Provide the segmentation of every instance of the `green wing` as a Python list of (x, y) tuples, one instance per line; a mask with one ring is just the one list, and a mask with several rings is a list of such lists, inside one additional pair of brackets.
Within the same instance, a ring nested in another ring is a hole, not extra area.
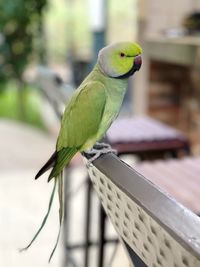
[(88, 139), (96, 134), (99, 128), (106, 102), (106, 93), (104, 85), (100, 82), (89, 82), (75, 94), (70, 103), (66, 109), (64, 113), (61, 125), (61, 129), (59, 135), (57, 143), (57, 152), (64, 148), (80, 148)]

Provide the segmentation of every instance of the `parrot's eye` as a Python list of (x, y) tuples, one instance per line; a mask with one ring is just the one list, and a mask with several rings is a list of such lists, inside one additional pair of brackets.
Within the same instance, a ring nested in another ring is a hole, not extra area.
[(122, 51), (120, 54), (120, 57), (125, 57), (125, 55)]

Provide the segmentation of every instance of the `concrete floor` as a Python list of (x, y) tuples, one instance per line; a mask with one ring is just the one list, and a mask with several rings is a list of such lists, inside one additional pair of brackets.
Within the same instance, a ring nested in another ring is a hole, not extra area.
[[(47, 175), (43, 177), (36, 182), (33, 176), (54, 150), (55, 142), (54, 138), (29, 126), (5, 120), (0, 120), (0, 131), (1, 135), (0, 144), (0, 236), (0, 266), (7, 267), (12, 267), (16, 266), (25, 267), (30, 267), (34, 266), (41, 267), (49, 266), (48, 262), (48, 258), (56, 240), (58, 229), (58, 202), (56, 197), (48, 222), (44, 230), (30, 249), (24, 253), (19, 253), (18, 249), (26, 246), (33, 236), (39, 225), (47, 209), (49, 198), (53, 184), (46, 182)], [(72, 208), (75, 212), (71, 215), (71, 219), (75, 222), (70, 230), (70, 240), (78, 240), (85, 234), (81, 231), (83, 224), (84, 210), (82, 204), (85, 197), (84, 188), (80, 190), (72, 204)], [(59, 246), (54, 256), (50, 265), (57, 267), (63, 266), (64, 260), (64, 254), (61, 240)], [(129, 266), (126, 256), (120, 246), (116, 257), (113, 263), (112, 267), (124, 267)], [(72, 176), (73, 186), (76, 187), (85, 176), (85, 168), (80, 166), (73, 171)], [(98, 231), (97, 227), (97, 219), (93, 219), (93, 224), (92, 235), (95, 237)], [(91, 255), (92, 266), (96, 267), (96, 253), (92, 250)], [(82, 267), (81, 255), (75, 255), (79, 267)], [(94, 199), (93, 211), (97, 210), (98, 201)], [(110, 225), (108, 231), (110, 235), (115, 235), (114, 231)], [(113, 248), (108, 248), (110, 254)]]
[[(34, 234), (42, 219), (47, 208), (49, 195), (51, 190), (52, 184), (46, 184), (45, 176), (36, 183), (33, 178), (37, 170), (54, 149), (54, 139), (34, 129), (22, 124), (0, 120), (0, 131), (1, 135), (0, 144), (0, 231), (0, 265), (5, 267), (20, 266), (48, 266), (48, 257), (55, 240), (58, 227), (57, 209), (55, 206), (46, 228), (33, 246), (27, 252), (19, 253), (18, 249), (24, 247)], [(52, 266), (61, 266), (62, 252), (59, 248), (52, 261)]]

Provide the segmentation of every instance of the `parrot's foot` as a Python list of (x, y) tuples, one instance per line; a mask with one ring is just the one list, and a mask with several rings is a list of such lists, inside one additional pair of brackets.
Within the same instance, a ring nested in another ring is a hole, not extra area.
[(106, 148), (107, 149), (111, 149), (112, 151), (112, 147), (107, 143), (100, 142), (96, 142), (93, 147), (93, 148), (98, 150)]
[[(94, 160), (95, 160), (100, 157), (100, 156), (104, 154), (111, 153), (117, 154), (117, 152), (114, 148), (113, 150), (110, 145), (102, 143), (97, 143), (99, 144), (95, 144), (93, 148), (90, 150), (83, 152), (82, 151), (82, 155), (86, 157), (88, 161), (87, 160), (87, 165), (90, 166)], [(97, 148), (98, 146), (98, 150)]]

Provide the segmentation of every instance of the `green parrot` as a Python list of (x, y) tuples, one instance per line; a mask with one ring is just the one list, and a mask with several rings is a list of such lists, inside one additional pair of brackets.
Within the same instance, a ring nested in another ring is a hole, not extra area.
[[(75, 92), (67, 106), (62, 117), (61, 126), (56, 146), (56, 150), (47, 162), (35, 176), (35, 180), (52, 167), (48, 180), (49, 181), (54, 177), (54, 185), (49, 204), (47, 213), (38, 231), (30, 243), (25, 249), (29, 248), (43, 227), (49, 214), (53, 199), (57, 183), (58, 183), (58, 188), (60, 207), (59, 213), (60, 215), (60, 227), (63, 219), (63, 168), (70, 163), (71, 160), (77, 152), (86, 152), (90, 150), (98, 140), (102, 139), (108, 129), (117, 116), (119, 112), (128, 84), (128, 78), (140, 69), (142, 61), (141, 58), (142, 49), (138, 44), (130, 42), (121, 42), (103, 48), (99, 51), (97, 62), (90, 74), (84, 80)], [(59, 232), (55, 246), (51, 254), (50, 260), (55, 250), (59, 239), (61, 226)], [(92, 162), (93, 158), (89, 160)]]

